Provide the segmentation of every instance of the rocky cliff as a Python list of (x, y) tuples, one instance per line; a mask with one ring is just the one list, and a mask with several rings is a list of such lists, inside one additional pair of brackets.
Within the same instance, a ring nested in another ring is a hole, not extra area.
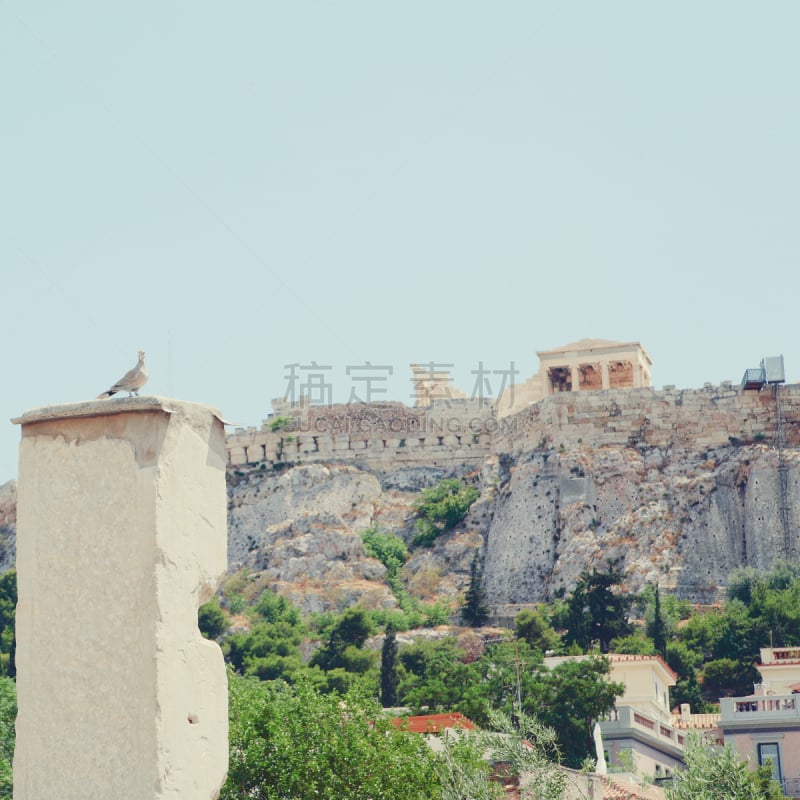
[[(270, 424), (229, 436), (229, 569), (283, 593), (307, 611), (342, 609), (356, 602), (378, 609), (395, 605), (382, 564), (366, 556), (359, 532), (374, 525), (410, 540), (414, 537), (414, 503), (423, 488), (456, 476), (481, 492), (465, 520), (429, 548), (414, 548), (401, 576), (412, 595), (426, 601), (441, 599), (456, 605), (468, 582), (473, 553), (480, 552), (486, 596), (499, 617), (511, 618), (519, 606), (548, 599), (573, 585), (583, 570), (618, 563), (632, 592), (649, 583), (702, 603), (715, 600), (733, 568), (747, 564), (766, 571), (775, 560), (800, 558), (800, 386), (785, 387), (782, 394), (742, 392), (726, 386), (692, 392), (641, 390), (569, 393), (546, 399), (500, 425), (490, 412), (462, 405), (442, 419), (397, 405), (325, 410), (292, 420), (293, 429)], [(0, 569), (13, 565), (15, 484), (0, 485)]]
[(561, 589), (569, 590), (583, 570), (618, 562), (631, 592), (649, 583), (702, 603), (715, 600), (733, 568), (744, 564), (767, 570), (777, 558), (797, 559), (796, 531), (800, 528), (800, 451), (792, 448), (779, 453), (764, 443), (713, 448), (700, 452), (644, 447), (605, 447), (568, 452), (542, 448), (514, 457), (489, 456), (480, 468), (448, 469), (422, 467), (380, 472), (341, 463), (298, 465), (276, 474), (257, 469), (234, 470), (230, 490), (230, 566), (246, 566), (308, 610), (344, 607), (358, 600), (370, 607), (390, 607), (394, 602), (384, 581), (383, 565), (365, 556), (358, 532), (375, 524), (410, 541), (414, 532), (413, 503), (422, 488), (453, 474), (478, 487), (481, 493), (464, 522), (429, 548), (414, 549), (403, 573), (411, 592), (423, 599), (456, 599), (467, 583), (474, 550), (482, 553), (484, 586), (490, 603), (502, 617), (513, 616), (517, 606), (550, 599)]
[(766, 571), (776, 559), (797, 559), (798, 551), (800, 452), (783, 450), (782, 465), (777, 451), (762, 444), (714, 448), (698, 452), (645, 447), (608, 447), (567, 452), (540, 451), (524, 454), (509, 466), (508, 477), (499, 488), (486, 536), (485, 588), (494, 607), (548, 599), (559, 589), (569, 589), (583, 570), (612, 561), (621, 565), (631, 591), (650, 583), (700, 602), (710, 602), (735, 567), (746, 564)]
[[(397, 603), (385, 579), (387, 573), (381, 562), (367, 556), (359, 533), (372, 525), (410, 541), (415, 534), (413, 504), (422, 489), (454, 475), (474, 484), (484, 484), (479, 473), (433, 467), (410, 467), (387, 472), (374, 471), (346, 464), (312, 464), (272, 471), (236, 468), (229, 475), (229, 569), (244, 569), (309, 612), (345, 608), (358, 602), (369, 608), (393, 608)], [(474, 551), (483, 545), (482, 531), (488, 526), (491, 508), (482, 499), (473, 505), (472, 513), (459, 529), (448, 534), (433, 548), (414, 551), (403, 573), (411, 593), (425, 601), (453, 600), (463, 586)]]

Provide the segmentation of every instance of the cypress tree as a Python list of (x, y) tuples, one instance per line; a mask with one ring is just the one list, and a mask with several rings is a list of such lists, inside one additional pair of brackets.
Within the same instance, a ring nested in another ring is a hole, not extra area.
[(658, 583), (656, 585), (654, 599), (654, 610), (653, 631), (652, 636), (656, 652), (666, 659), (667, 632), (666, 624), (661, 611), (660, 595)]
[(394, 627), (390, 621), (386, 627), (385, 637), (382, 648), (381, 661), (381, 702), (384, 708), (396, 707), (398, 700), (397, 653), (398, 649)]
[(479, 553), (476, 551), (471, 564), (470, 575), (470, 581), (465, 598), (465, 604), (462, 610), (463, 619), (469, 624), (475, 626), (483, 625), (488, 620), (489, 612), (482, 586), (482, 576), (480, 568)]

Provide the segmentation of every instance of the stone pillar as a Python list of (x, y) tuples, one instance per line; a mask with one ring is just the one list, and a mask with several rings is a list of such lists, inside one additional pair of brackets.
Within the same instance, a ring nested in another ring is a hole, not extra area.
[(571, 372), (572, 391), (576, 392), (580, 390), (580, 373), (577, 365), (571, 364), (569, 368)]
[(226, 509), (224, 424), (210, 407), (153, 397), (133, 397), (36, 409), (13, 421), (22, 425), (18, 490), (17, 568), (19, 593), (16, 660), (19, 711), (14, 769), (14, 800), (208, 800), (216, 798), (227, 771), (227, 681), (219, 646), (202, 638), (197, 626), (197, 607), (208, 600), (226, 567)]

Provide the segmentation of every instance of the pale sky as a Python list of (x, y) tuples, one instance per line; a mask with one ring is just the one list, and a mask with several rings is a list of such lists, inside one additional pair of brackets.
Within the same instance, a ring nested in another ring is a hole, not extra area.
[(0, 419), (0, 483), (16, 476), (19, 429), (7, 420), (37, 406), (92, 399), (134, 365), (138, 349), (147, 351), (151, 379), (144, 392), (211, 404), (236, 423), (260, 425), (273, 397), (285, 394), (287, 364), (328, 366), (333, 401), (347, 402), (358, 365), (393, 367), (381, 399), (410, 400), (409, 362), (450, 363), (459, 388), (470, 394), (476, 369), (520, 370), (519, 381), (538, 370), (537, 352), (587, 337), (641, 342), (653, 358), (653, 384), (690, 388), (739, 378), (765, 356), (784, 354), (789, 381), (800, 379), (797, 305), (800, 300), (800, 2), (474, 2), (470, 0), (323, 2), (255, 0), (112, 3), (86, 0), (0, 0)]

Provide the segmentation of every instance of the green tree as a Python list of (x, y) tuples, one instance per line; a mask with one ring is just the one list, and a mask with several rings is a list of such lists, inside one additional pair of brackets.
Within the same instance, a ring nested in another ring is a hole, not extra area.
[(441, 786), (441, 800), (502, 800), (505, 796), (502, 787), (492, 779), (491, 766), (483, 757), (485, 749), (476, 736), (463, 734), (458, 737), (447, 737), (442, 740), (443, 748), (437, 759), (436, 766)]
[(297, 674), (304, 669), (300, 648), (302, 633), (300, 629), (282, 620), (274, 623), (262, 622), (255, 623), (249, 632), (238, 632), (228, 637), (223, 644), (223, 652), (231, 665), (241, 674), (252, 675), (264, 680), (274, 680), (279, 678), (293, 683)]
[(464, 682), (464, 686), (456, 708), (478, 724), (488, 724), (490, 711), (497, 710), (510, 715), (519, 714), (522, 706), (528, 698), (535, 695), (537, 670), (542, 666), (542, 654), (532, 649), (524, 640), (498, 642), (489, 646), (478, 660), (469, 664), (469, 680)]
[(666, 657), (667, 634), (667, 623), (662, 613), (659, 586), (656, 584), (654, 595), (654, 608), (652, 624), (648, 626), (647, 634), (652, 638), (654, 647), (657, 654), (663, 657)]
[(14, 678), (16, 673), (15, 662), (15, 616), (17, 600), (17, 577), (16, 568), (7, 571), (0, 576), (0, 666), (2, 673)]
[(0, 800), (12, 800), (13, 782), (12, 766), (15, 741), (15, 722), (17, 713), (16, 686), (13, 680), (7, 677), (0, 677)]
[(270, 420), (268, 424), (270, 431), (274, 433), (285, 430), (292, 430), (295, 421), (290, 417), (286, 416), (277, 416)]
[(726, 589), (726, 596), (728, 600), (737, 599), (748, 605), (752, 597), (752, 591), (754, 586), (763, 575), (760, 571), (751, 566), (742, 566), (733, 570), (728, 577)]
[(389, 612), (395, 614), (402, 613), (405, 617), (404, 621), (399, 624), (398, 629), (406, 629), (422, 624), (423, 615), (418, 600), (409, 594), (401, 578), (401, 570), (409, 555), (408, 549), (403, 539), (390, 533), (381, 531), (378, 527), (372, 527), (363, 531), (361, 535), (365, 551), (368, 555), (377, 559), (386, 567), (386, 579), (397, 601), (401, 611)]
[(626, 616), (632, 604), (632, 598), (612, 589), (621, 582), (622, 574), (610, 564), (609, 570), (603, 573), (595, 571), (582, 573), (575, 588), (567, 602), (564, 624), (567, 630), (565, 636), (566, 644), (576, 643), (585, 653), (597, 643), (602, 653), (608, 653), (611, 639), (627, 636), (633, 630)]
[(688, 739), (685, 755), (685, 768), (675, 772), (672, 785), (666, 792), (667, 800), (780, 800), (783, 796), (780, 786), (772, 780), (769, 767), (762, 767), (752, 772), (746, 763), (740, 760), (730, 745), (720, 748), (713, 748), (704, 743), (697, 734), (691, 733)]
[(695, 654), (698, 664), (715, 657), (718, 649), (718, 644), (722, 636), (725, 626), (725, 619), (720, 611), (712, 611), (707, 613), (696, 613), (691, 616), (677, 634), (678, 641), (682, 642), (686, 648)]
[(470, 582), (466, 593), (464, 605), (462, 609), (462, 616), (469, 625), (478, 626), (485, 624), (489, 617), (489, 611), (482, 585), (482, 571), (480, 567), (479, 552), (476, 550), (471, 563), (470, 576)]
[(491, 710), (487, 721), (488, 729), (468, 732), (457, 738), (446, 739), (438, 762), (442, 789), (442, 800), (491, 800), (507, 796), (500, 785), (492, 779), (490, 768), (483, 755), (488, 752), (492, 761), (501, 766), (503, 780), (514, 779), (519, 783), (519, 797), (523, 800), (560, 800), (564, 797), (567, 779), (566, 774), (558, 765), (559, 756), (555, 733), (529, 715), (522, 713), (511, 715)]
[(560, 638), (550, 623), (546, 613), (542, 608), (532, 609), (522, 609), (514, 619), (516, 637), (525, 641), (533, 649), (538, 651), (542, 654), (558, 649), (560, 642)]
[(334, 625), (327, 640), (314, 654), (310, 662), (312, 666), (318, 666), (325, 671), (340, 668), (352, 672), (365, 672), (372, 665), (372, 655), (359, 650), (372, 632), (372, 624), (369, 614), (362, 608), (354, 607), (347, 610)]
[(652, 639), (648, 637), (644, 631), (636, 628), (633, 632), (626, 636), (613, 639), (610, 644), (610, 652), (617, 653), (644, 655), (656, 655), (656, 650)]
[(667, 645), (666, 661), (668, 665), (677, 675), (676, 685), (670, 688), (670, 695), (672, 706), (678, 706), (687, 702), (695, 713), (709, 713), (713, 710), (703, 696), (697, 677), (697, 668), (700, 663), (700, 657), (682, 641), (670, 641)]
[(253, 612), (259, 617), (267, 622), (272, 623), (282, 621), (300, 630), (303, 626), (300, 610), (286, 598), (268, 589), (264, 589), (253, 608)]
[(480, 678), (473, 665), (464, 664), (465, 653), (452, 638), (436, 641), (421, 641), (400, 650), (398, 657), (402, 668), (399, 691), (399, 702), (419, 712), (426, 710), (430, 712), (458, 710), (464, 712), (463, 701), (469, 690)]
[(751, 694), (753, 690), (753, 684), (758, 681), (758, 672), (752, 664), (745, 664), (732, 658), (721, 658), (704, 663), (702, 674), (703, 691), (706, 697), (717, 699), (721, 697), (740, 696)]
[(358, 693), (322, 694), (302, 680), (296, 687), (254, 681), (231, 673), (229, 681), (230, 753), (228, 777), (220, 795), (220, 800), (284, 800), (288, 798), (295, 800), (378, 800), (405, 800), (410, 797), (427, 800), (441, 797), (435, 756), (422, 738), (392, 725), (375, 702)]
[(251, 612), (251, 629), (247, 632), (236, 632), (227, 637), (222, 646), (226, 659), (239, 673), (254, 676), (264, 680), (281, 679), (292, 683), (302, 674), (306, 674), (308, 679), (325, 680), (320, 674), (308, 675), (308, 670), (303, 661), (300, 646), (306, 633), (306, 629), (298, 610), (291, 602), (269, 590), (264, 590)]
[(220, 606), (218, 600), (215, 598), (199, 607), (198, 615), (198, 626), (203, 636), (210, 639), (217, 639), (228, 630), (229, 625), (227, 616)]
[(525, 800), (560, 800), (564, 797), (566, 788), (566, 773), (559, 768), (560, 754), (556, 732), (541, 723), (535, 716), (521, 712), (511, 715), (492, 710), (489, 715), (488, 723), (490, 730), (477, 734), (477, 739), (484, 749), (490, 751), (493, 759), (503, 764), (510, 775), (520, 780), (520, 799)]
[(398, 649), (394, 627), (389, 623), (386, 629), (381, 656), (381, 702), (384, 707), (393, 707), (397, 705), (399, 680), (397, 670), (397, 657)]
[(592, 735), (593, 724), (614, 707), (616, 698), (623, 694), (624, 684), (609, 681), (610, 664), (606, 658), (592, 657), (565, 661), (549, 671), (543, 668), (538, 672), (532, 693), (523, 699), (523, 709), (556, 731), (564, 763), (573, 768), (580, 768), (585, 759), (594, 755), (594, 745)]

